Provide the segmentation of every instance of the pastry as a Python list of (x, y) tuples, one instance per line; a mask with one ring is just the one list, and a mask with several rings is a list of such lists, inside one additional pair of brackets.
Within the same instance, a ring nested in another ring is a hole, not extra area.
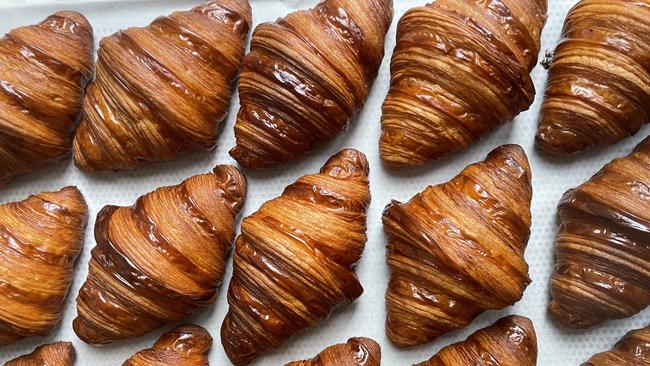
[(344, 344), (338, 344), (328, 347), (311, 360), (297, 361), (288, 363), (284, 366), (379, 366), (381, 359), (381, 350), (379, 344), (371, 339), (360, 337), (351, 338)]
[(212, 338), (207, 330), (199, 326), (193, 325), (183, 325), (171, 331), (164, 333), (151, 348), (140, 351), (123, 363), (122, 366), (162, 366), (166, 365), (181, 366), (209, 366), (207, 355), (212, 344)]
[(130, 207), (105, 206), (98, 215), (95, 227), (96, 246), (92, 251), (88, 276), (77, 297), (77, 317), (73, 323), (74, 330), (83, 341), (93, 344), (109, 343), (116, 340), (140, 336), (169, 322), (181, 321), (197, 309), (213, 302), (224, 274), (226, 257), (234, 235), (234, 221), (243, 204), (246, 193), (246, 178), (233, 166), (221, 165), (214, 168), (213, 173), (196, 175), (175, 186), (160, 188), (141, 197)]
[(400, 348), (428, 343), (444, 333), (464, 327), (485, 310), (506, 308), (519, 300), (530, 281), (524, 253), (530, 233), (532, 188), (530, 167), (525, 152), (518, 145), (504, 145), (490, 152), (484, 161), (470, 165), (449, 182), (428, 187), (406, 203), (393, 202), (386, 207), (383, 216), (384, 230), (387, 237), (387, 261), (392, 275), (386, 292), (387, 313), (386, 331), (390, 340)]
[(615, 346), (613, 350), (597, 354), (591, 357), (587, 362), (582, 364), (582, 366), (650, 366), (650, 327), (645, 328), (636, 330), (627, 333)]
[(279, 347), (295, 334), (318, 323), (329, 316), (335, 309), (352, 302), (362, 294), (363, 289), (355, 273), (355, 268), (362, 255), (366, 241), (366, 211), (370, 201), (367, 160), (363, 154), (355, 150), (343, 150), (329, 159), (318, 174), (305, 175), (286, 188), (281, 196), (265, 203), (254, 213), (243, 220), (240, 234), (236, 241), (233, 259), (234, 270), (228, 291), (229, 310), (221, 327), (221, 339), (227, 355), (235, 365), (246, 365), (261, 354)]
[(169, 160), (182, 153), (192, 150), (214, 148), (219, 125), (227, 115), (231, 92), (243, 58), (245, 43), (251, 23), (251, 9), (247, 0), (211, 0), (188, 11), (174, 13), (154, 20), (149, 26), (121, 31), (101, 40), (98, 56), (96, 80), (90, 85), (84, 103), (84, 114), (75, 136), (73, 149), (75, 164), (86, 172), (137, 169), (148, 163)]
[(4, 366), (71, 366), (74, 364), (75, 356), (75, 349), (71, 342), (56, 342), (38, 347), (31, 353), (6, 362)]

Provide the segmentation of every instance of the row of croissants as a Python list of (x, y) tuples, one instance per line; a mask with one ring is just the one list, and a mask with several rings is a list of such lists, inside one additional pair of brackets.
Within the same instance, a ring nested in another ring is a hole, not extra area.
[[(318, 173), (305, 175), (286, 187), (280, 196), (262, 204), (257, 211), (243, 219), (240, 233), (234, 241), (235, 221), (247, 195), (246, 177), (234, 166), (218, 165), (211, 173), (192, 176), (176, 186), (163, 187), (142, 196), (130, 207), (105, 206), (98, 214), (94, 230), (96, 245), (91, 251), (87, 277), (76, 298), (77, 315), (72, 328), (82, 341), (96, 345), (141, 336), (166, 324), (182, 321), (195, 311), (212, 303), (224, 277), (227, 257), (233, 243), (232, 276), (227, 292), (229, 309), (221, 326), (221, 343), (233, 365), (247, 365), (266, 352), (279, 348), (295, 335), (325, 320), (337, 309), (355, 301), (364, 291), (355, 270), (366, 245), (366, 212), (370, 203), (369, 166), (364, 153), (348, 148), (331, 157)], [(531, 281), (524, 255), (531, 229), (532, 174), (525, 151), (517, 145), (503, 145), (490, 152), (484, 160), (468, 166), (448, 182), (428, 187), (405, 203), (392, 201), (382, 213), (390, 278), (386, 294), (386, 334), (397, 347), (419, 346), (468, 325), (483, 311), (503, 309), (519, 301)], [(630, 317), (650, 304), (650, 136), (627, 156), (609, 162), (588, 181), (565, 193), (558, 206), (560, 225), (555, 245), (556, 263), (551, 280), (550, 314), (564, 327), (589, 328), (608, 320)], [(47, 333), (61, 320), (63, 302), (70, 285), (76, 259), (82, 248), (88, 208), (80, 191), (72, 186), (59, 191), (42, 193), (0, 207), (0, 345)], [(422, 365), (439, 366), (479, 365), (488, 356), (490, 365), (521, 366), (536, 365), (536, 335), (529, 319), (512, 315), (471, 336), (467, 341), (446, 348)], [(196, 326), (184, 326), (162, 336), (153, 348), (138, 353), (124, 365), (207, 365), (206, 356), (212, 341), (206, 330)], [(379, 344), (365, 338), (355, 338), (325, 350), (313, 360), (289, 364), (317, 366), (380, 365)], [(586, 366), (627, 366), (650, 365), (650, 328), (632, 333), (611, 352), (596, 356)], [(71, 360), (71, 344), (59, 343), (40, 348), (27, 358), (56, 358)]]

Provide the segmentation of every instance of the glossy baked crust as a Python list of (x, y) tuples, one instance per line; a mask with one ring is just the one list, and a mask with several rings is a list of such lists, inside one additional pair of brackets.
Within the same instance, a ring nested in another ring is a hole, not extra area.
[(537, 146), (547, 153), (556, 154), (572, 153), (592, 146), (612, 144), (637, 132), (644, 123), (650, 121), (650, 0), (582, 0), (570, 10), (565, 22), (562, 39), (555, 50), (552, 60), (536, 138)]
[(77, 317), (73, 323), (74, 330), (83, 341), (93, 344), (102, 344), (125, 338), (137, 337), (170, 322), (182, 320), (195, 310), (213, 302), (225, 271), (225, 263), (234, 235), (234, 221), (243, 204), (246, 193), (246, 178), (234, 167), (227, 165), (215, 166), (213, 173), (196, 175), (175, 186), (160, 188), (141, 197), (130, 207), (105, 206), (98, 214), (95, 227), (96, 248), (92, 249), (88, 276), (77, 297)]
[(286, 188), (281, 196), (265, 203), (254, 213), (243, 220), (240, 235), (237, 239), (233, 259), (233, 275), (228, 292), (229, 310), (221, 328), (221, 339), (227, 355), (235, 365), (246, 365), (264, 352), (277, 348), (294, 335), (328, 317), (332, 311), (355, 300), (364, 291), (355, 273), (356, 263), (360, 260), (366, 241), (366, 211), (370, 201), (367, 161), (365, 155), (355, 150), (343, 150), (329, 159), (319, 173), (303, 176)]
[(650, 366), (650, 326), (646, 328), (635, 330), (628, 333), (617, 343), (611, 351), (600, 353), (593, 356), (581, 366)]
[(263, 23), (256, 28), (252, 38), (251, 51), (245, 59), (239, 87), (241, 105), (235, 126), (236, 145), (229, 153), (242, 165), (251, 169), (268, 168), (283, 162), (297, 159), (308, 153), (317, 144), (331, 140), (347, 127), (351, 119), (362, 107), (384, 56), (384, 38), (392, 20), (393, 10), (392, 0), (325, 0), (310, 10), (294, 12), (272, 23)]
[(346, 343), (333, 345), (325, 349), (312, 359), (308, 360), (290, 362), (284, 366), (379, 366), (381, 362), (381, 350), (379, 344), (372, 339), (361, 337), (349, 338)]
[(251, 10), (248, 0), (211, 0), (189, 11), (178, 12), (156, 19), (147, 27), (125, 29), (101, 40), (97, 64), (97, 78), (89, 87), (84, 103), (84, 114), (74, 139), (74, 159), (77, 166), (86, 171), (103, 171), (136, 169), (148, 163), (169, 160), (186, 151), (200, 149), (212, 149), (216, 143), (218, 128), (227, 115), (231, 92), (244, 56), (246, 38), (251, 24)]
[(384, 102), (381, 122), (383, 131), (380, 141), (381, 160), (388, 166), (396, 167), (420, 164), (440, 157), (451, 152), (464, 149), (494, 128), (512, 119), (531, 105), (535, 92), (529, 73), (535, 66), (540, 48), (540, 37), (546, 18), (546, 0), (438, 0), (428, 5), (411, 9), (400, 20), (397, 30), (397, 43), (393, 53), (391, 65), (391, 86)]
[(484, 161), (468, 166), (449, 182), (429, 187), (405, 203), (393, 202), (385, 209), (383, 217), (384, 229), (388, 240), (387, 251), (391, 276), (386, 295), (387, 311), (386, 331), (389, 338), (396, 346), (405, 347), (424, 344), (447, 332), (464, 327), (485, 310), (505, 308), (520, 300), (526, 287), (530, 282), (524, 253), (530, 233), (531, 219), (530, 205), (532, 196), (531, 173), (525, 152), (517, 145), (504, 145), (491, 152)]
[(93, 30), (86, 18), (77, 12), (66, 11), (53, 14), (37, 25), (23, 27), (12, 30), (0, 41), (0, 187), (14, 177), (28, 172), (66, 156), (70, 153), (74, 129), (81, 113), (84, 91), (93, 76)]
[(437, 354), (427, 361), (420, 363), (414, 366), (455, 366), (484, 365), (513, 366), (535, 366), (537, 362), (537, 340), (535, 331), (532, 323), (528, 318), (517, 315), (504, 317), (491, 326), (480, 330), (471, 335), (467, 340), (445, 347)]
[(6, 362), (4, 366), (71, 366), (74, 364), (75, 356), (75, 350), (73, 344), (70, 342), (57, 342), (49, 344), (43, 345), (37, 348), (31, 353)]
[(207, 330), (199, 326), (193, 325), (184, 325), (165, 333), (159, 338), (152, 348), (146, 349), (138, 352), (122, 364), (122, 366), (209, 366), (208, 355), (212, 342), (212, 338)]
[(46, 192), (31, 196), (22, 201), (0, 205), (0, 345), (5, 345), (27, 337), (46, 334), (61, 321), (63, 303), (71, 283), (75, 262), (83, 246), (84, 232), (87, 220), (87, 208), (84, 198), (76, 187), (66, 187), (57, 192)]
[(628, 317), (637, 313), (650, 304), (650, 212), (650, 138), (646, 138), (629, 156), (614, 160), (605, 166), (588, 181), (564, 194), (558, 206), (560, 225), (556, 240), (556, 264), (551, 280), (551, 302), (549, 306), (550, 313), (563, 325), (575, 328), (588, 328), (608, 320)]

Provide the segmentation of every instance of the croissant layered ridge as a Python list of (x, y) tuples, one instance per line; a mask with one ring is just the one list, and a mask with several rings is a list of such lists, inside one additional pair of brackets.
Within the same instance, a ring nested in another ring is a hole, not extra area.
[(62, 308), (72, 280), (75, 262), (82, 249), (87, 216), (86, 202), (78, 189), (74, 187), (66, 187), (56, 192), (44, 192), (29, 197), (22, 201), (0, 205), (0, 345), (8, 345), (22, 338), (48, 334), (62, 319)]
[(236, 145), (229, 153), (242, 165), (251, 169), (267, 168), (302, 157), (318, 144), (332, 139), (343, 131), (365, 102), (384, 55), (384, 38), (392, 20), (393, 12), (393, 0), (324, 0), (313, 9), (291, 13), (273, 23), (263, 23), (256, 28), (252, 38), (251, 51), (245, 58), (239, 85), (240, 107), (235, 126)]
[(372, 339), (361, 337), (354, 337), (349, 339), (346, 343), (338, 344), (328, 347), (312, 359), (308, 360), (290, 362), (284, 366), (379, 366), (381, 361), (381, 350), (379, 344)]
[(588, 328), (608, 320), (629, 317), (646, 308), (650, 303), (650, 197), (650, 138), (646, 138), (629, 156), (614, 160), (606, 165), (588, 181), (564, 194), (558, 205), (560, 227), (557, 234), (555, 247), (556, 261), (550, 285), (551, 297), (549, 308), (551, 315), (563, 325), (575, 328)]
[(122, 366), (162, 366), (166, 365), (181, 366), (208, 366), (209, 364), (207, 356), (212, 344), (212, 338), (207, 330), (197, 325), (184, 325), (163, 334), (151, 348), (140, 351), (123, 363)]
[(650, 326), (646, 328), (635, 330), (628, 333), (617, 343), (611, 351), (599, 353), (593, 356), (581, 366), (650, 366)]
[(211, 0), (188, 11), (175, 12), (168, 16), (158, 18), (146, 27), (125, 29), (101, 40), (98, 56), (96, 80), (89, 86), (84, 102), (84, 114), (74, 140), (74, 159), (77, 166), (86, 171), (134, 170), (148, 163), (169, 160), (182, 153), (192, 150), (208, 150), (215, 147), (219, 125), (226, 117), (233, 87), (244, 56), (245, 44), (251, 23), (251, 9), (248, 0)]
[(84, 91), (93, 76), (93, 30), (86, 18), (77, 12), (65, 11), (52, 14), (39, 24), (13, 29), (0, 40), (0, 187), (16, 176), (29, 172), (69, 155), (71, 148), (74, 129), (81, 113)]
[(3, 365), (5, 366), (71, 366), (74, 364), (75, 356), (75, 349), (71, 342), (57, 342), (49, 344), (43, 345), (37, 348), (31, 353), (9, 361)]
[(74, 332), (84, 341), (93, 344), (109, 343), (116, 340), (140, 336), (169, 322), (181, 321), (197, 309), (213, 302), (224, 275), (226, 258), (234, 236), (234, 222), (243, 204), (246, 194), (246, 179), (236, 168), (228, 165), (218, 165), (212, 173), (196, 175), (175, 186), (160, 188), (141, 197), (130, 207), (105, 206), (98, 215), (95, 227), (95, 237), (97, 244), (91, 253), (88, 276), (77, 296), (77, 317), (73, 323)]
[(636, 133), (650, 118), (650, 0), (629, 1), (625, 0), (580, 0), (570, 11), (565, 21), (561, 40), (555, 50), (550, 69), (536, 137), (536, 145), (545, 152), (558, 155), (572, 153), (594, 146), (610, 145)]
[(325, 319), (337, 308), (350, 303), (360, 296), (363, 291), (355, 272), (356, 263), (360, 260), (366, 241), (366, 211), (370, 201), (368, 174), (369, 169), (365, 154), (349, 149), (340, 152), (329, 159), (319, 173), (302, 176), (294, 183), (286, 187), (281, 196), (266, 202), (254, 213), (243, 220), (240, 234), (236, 241), (233, 259), (233, 274), (228, 291), (229, 310), (221, 327), (221, 340), (228, 356), (235, 365), (246, 365), (263, 353), (279, 347), (291, 337)]
[(531, 105), (535, 94), (534, 86), (529, 73), (535, 66), (540, 48), (540, 37), (546, 18), (547, 0), (437, 0), (425, 6), (411, 9), (400, 19), (397, 29), (397, 41), (391, 64), (391, 85), (382, 108), (380, 148), (381, 159), (389, 168), (421, 164), (452, 152), (464, 149), (494, 128), (512, 119)]
[(525, 152), (517, 145), (504, 145), (490, 152), (484, 161), (467, 166), (461, 173), (448, 182), (427, 188), (405, 203), (394, 201), (386, 207), (382, 218), (387, 239), (387, 260), (391, 274), (386, 294), (387, 313), (386, 330), (389, 339), (398, 347), (409, 347), (426, 343), (445, 333), (464, 327), (485, 310), (505, 308), (520, 300), (530, 280), (524, 253), (530, 233), (532, 188), (530, 167)]
[(511, 315), (501, 319), (494, 324), (478, 331), (471, 335), (467, 340), (445, 347), (437, 354), (427, 361), (420, 363), (414, 366), (456, 366), (479, 365), (520, 366), (535, 366), (537, 362), (537, 340), (535, 330), (530, 319), (521, 316)]

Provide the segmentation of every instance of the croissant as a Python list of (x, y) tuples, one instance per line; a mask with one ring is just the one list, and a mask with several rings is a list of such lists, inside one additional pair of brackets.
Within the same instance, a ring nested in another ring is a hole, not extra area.
[(75, 349), (71, 342), (56, 342), (38, 347), (32, 353), (17, 358), (7, 362), (4, 366), (72, 366), (75, 358)]
[(10, 344), (22, 338), (46, 334), (61, 321), (63, 302), (71, 284), (74, 264), (82, 248), (87, 216), (87, 208), (84, 198), (76, 187), (66, 187), (57, 192), (46, 192), (31, 196), (22, 201), (0, 205), (0, 345)]
[(501, 319), (494, 324), (474, 333), (466, 340), (443, 348), (440, 352), (427, 361), (420, 363), (414, 366), (455, 366), (478, 365), (519, 366), (535, 366), (537, 362), (537, 341), (535, 332), (532, 322), (526, 317), (511, 315)]
[(221, 339), (227, 355), (235, 365), (246, 365), (262, 353), (279, 347), (295, 334), (327, 318), (334, 309), (354, 301), (363, 291), (355, 272), (356, 263), (360, 260), (366, 241), (366, 211), (370, 201), (367, 161), (365, 155), (355, 150), (343, 150), (329, 159), (318, 174), (305, 175), (286, 188), (281, 196), (265, 203), (254, 213), (243, 220), (240, 234), (236, 241), (233, 259), (234, 270), (228, 291), (229, 310), (221, 327)]
[(66, 11), (53, 14), (37, 25), (22, 27), (13, 30), (0, 40), (0, 185), (5, 184), (15, 176), (26, 173), (64, 157), (70, 153), (73, 132), (81, 111), (84, 92), (93, 75), (93, 30), (85, 17), (76, 12)]
[(386, 207), (383, 216), (384, 231), (387, 237), (387, 261), (392, 275), (386, 292), (387, 313), (386, 331), (390, 340), (401, 347), (424, 344), (447, 332), (464, 327), (485, 310), (505, 308), (520, 300), (530, 280), (524, 253), (530, 233), (531, 219), (530, 205), (532, 196), (530, 167), (525, 152), (518, 145), (504, 145), (491, 152), (484, 161), (469, 166), (449, 182), (427, 188), (405, 203), (393, 202)]
[(217, 128), (227, 115), (231, 91), (244, 55), (245, 43), (251, 22), (251, 9), (247, 0), (212, 0), (189, 11), (176, 12), (166, 17), (160, 17), (144, 28), (130, 28), (103, 39), (100, 44), (97, 65), (97, 78), (89, 87), (84, 103), (84, 114), (75, 136), (73, 149), (75, 164), (85, 171), (131, 170), (156, 161), (167, 161), (184, 152), (199, 149), (212, 149), (216, 143)]
[(452, 152), (464, 149), (494, 128), (512, 119), (531, 105), (535, 94), (534, 86), (529, 73), (535, 66), (540, 48), (540, 37), (546, 18), (547, 0), (437, 0), (428, 5), (408, 10), (398, 24), (396, 45), (391, 62), (391, 85), (382, 108), (380, 148), (381, 159), (389, 168), (420, 164)]
[(212, 338), (207, 330), (199, 326), (193, 325), (183, 325), (171, 331), (164, 333), (157, 341), (152, 348), (146, 349), (139, 352), (122, 364), (122, 366), (161, 366), (165, 365), (182, 366), (209, 366), (207, 355), (212, 344)]
[(628, 333), (617, 343), (612, 351), (605, 352), (597, 354), (591, 357), (587, 362), (582, 364), (582, 366), (646, 366), (650, 365), (650, 326), (646, 328), (635, 330)]
[(569, 13), (565, 21), (562, 39), (555, 50), (552, 60), (536, 138), (537, 147), (548, 153), (555, 154), (573, 153), (592, 146), (612, 144), (637, 132), (644, 123), (650, 121), (650, 0), (633, 1), (621, 0), (581, 0)]
[(564, 194), (558, 206), (560, 225), (556, 240), (556, 262), (551, 281), (551, 301), (549, 307), (550, 313), (563, 325), (575, 328), (589, 328), (607, 320), (625, 318), (637, 313), (650, 304), (650, 191), (650, 138), (646, 138), (629, 156), (614, 160), (605, 166), (588, 181)]
[(263, 23), (256, 28), (252, 38), (251, 51), (245, 58), (239, 86), (240, 107), (235, 126), (236, 145), (229, 154), (242, 165), (251, 169), (267, 168), (304, 156), (318, 144), (332, 139), (343, 131), (363, 105), (375, 78), (384, 55), (384, 38), (392, 20), (393, 12), (392, 0), (324, 0), (313, 9), (291, 13), (273, 23)]
[(95, 228), (96, 247), (92, 251), (88, 276), (77, 297), (77, 317), (73, 323), (74, 330), (83, 341), (93, 344), (104, 344), (120, 339), (140, 336), (167, 323), (182, 320), (195, 310), (213, 302), (224, 274), (226, 256), (234, 236), (234, 220), (241, 208), (246, 194), (246, 179), (235, 167), (220, 164), (209, 174), (196, 175), (175, 186), (160, 188), (141, 197), (130, 207), (105, 206), (98, 215)]
[(328, 347), (311, 360), (297, 361), (288, 363), (284, 366), (379, 366), (381, 359), (381, 350), (379, 344), (372, 339), (360, 337), (351, 338), (344, 344), (338, 344)]

